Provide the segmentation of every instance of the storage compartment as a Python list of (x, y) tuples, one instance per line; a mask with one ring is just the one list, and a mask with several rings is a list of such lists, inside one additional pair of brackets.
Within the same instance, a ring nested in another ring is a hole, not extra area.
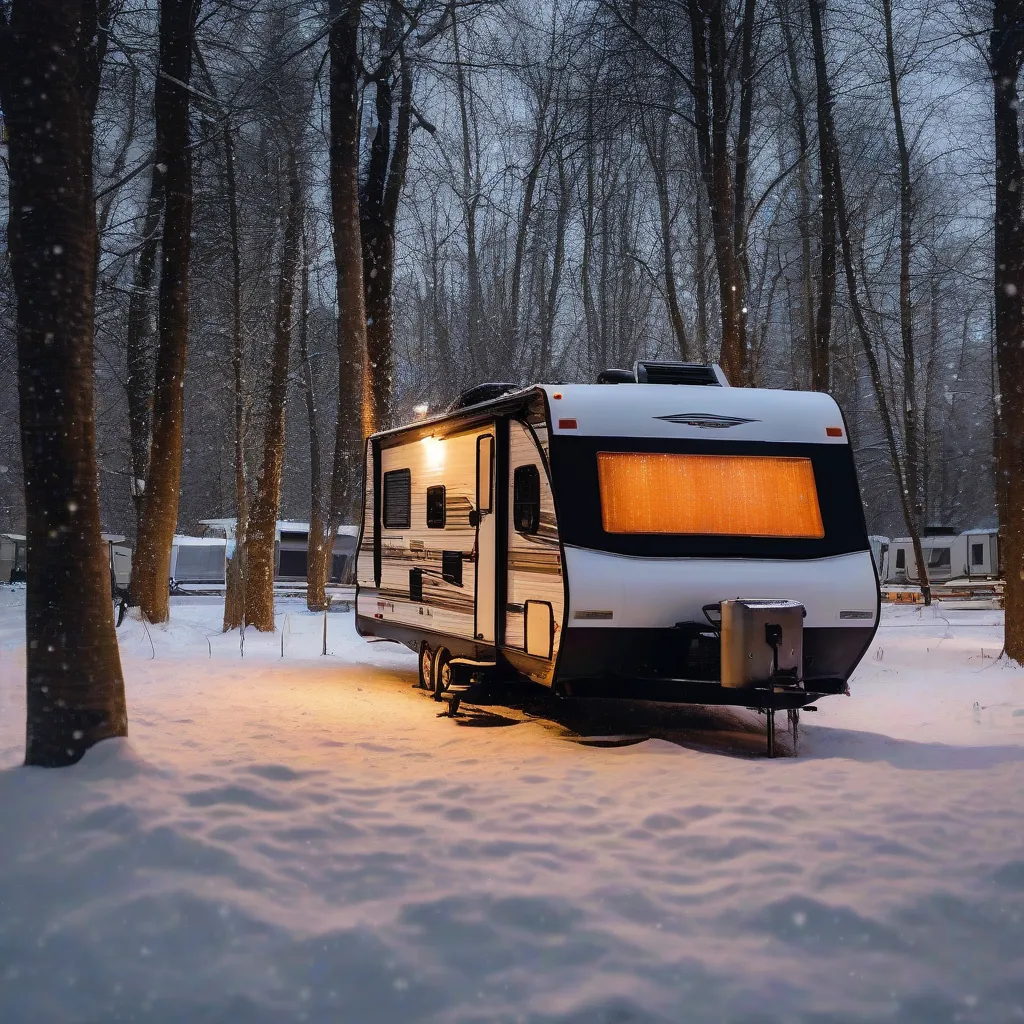
[(766, 687), (780, 681), (796, 684), (802, 681), (804, 607), (800, 603), (788, 600), (736, 599), (721, 602), (721, 682), (724, 687), (735, 688)]

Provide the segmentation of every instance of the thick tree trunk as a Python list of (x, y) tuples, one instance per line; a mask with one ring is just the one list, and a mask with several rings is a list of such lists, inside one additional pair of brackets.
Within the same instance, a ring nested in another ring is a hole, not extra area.
[(246, 604), (245, 544), (248, 530), (248, 488), (246, 468), (246, 415), (248, 399), (244, 377), (245, 357), (242, 327), (242, 291), (240, 237), (234, 152), (234, 139), (231, 125), (228, 121), (224, 127), (226, 187), (228, 203), (230, 244), (232, 272), (232, 355), (234, 414), (234, 455), (236, 522), (233, 554), (227, 565), (223, 631), (244, 627)]
[(362, 465), (362, 437), (367, 425), (362, 420), (363, 401), (360, 382), (366, 351), (366, 319), (359, 217), (359, 134), (360, 114), (358, 88), (359, 75), (358, 42), (361, 0), (331, 0), (329, 45), (330, 63), (330, 169), (334, 251), (337, 277), (339, 383), (329, 521), (335, 530), (342, 520), (354, 516)]
[(16, 296), (20, 417), (27, 526), (27, 604), (26, 608), (27, 716), (26, 763), (48, 767), (74, 763), (96, 742), (128, 733), (125, 694), (112, 616), (107, 547), (101, 540), (94, 439), (93, 357), (96, 227), (92, 177), (92, 116), (98, 88), (101, 57), (95, 0), (38, 0), (14, 5), (9, 24), (0, 10), (0, 97), (9, 129), (10, 218), (9, 251)]
[(288, 386), (288, 368), (291, 343), (294, 291), (302, 201), (302, 183), (296, 152), (290, 148), (287, 157), (288, 193), (281, 263), (278, 277), (277, 304), (261, 471), (246, 538), (246, 602), (245, 621), (261, 631), (274, 631), (274, 600), (273, 591), (276, 527), (278, 513), (285, 438), (285, 410)]
[(158, 162), (166, 167), (164, 222), (159, 293), (159, 339), (154, 381), (153, 432), (144, 510), (133, 566), (134, 599), (150, 622), (163, 622), (169, 618), (169, 573), (171, 546), (177, 523), (181, 471), (185, 365), (188, 339), (188, 285), (193, 207), (192, 160), (189, 135), (192, 47), (200, 0), (162, 0), (160, 12), (160, 59), (154, 100)]
[(1024, 304), (1024, 208), (1020, 191), (1024, 172), (1020, 149), (1019, 102), (1018, 83), (1024, 46), (1024, 6), (1017, 0), (994, 0), (990, 61), (994, 87), (995, 183), (994, 261), (995, 267), (995, 349), (999, 388), (996, 442), (996, 483), (1000, 520), (1001, 557), (1005, 581), (1005, 652), (1011, 658), (1024, 665)]

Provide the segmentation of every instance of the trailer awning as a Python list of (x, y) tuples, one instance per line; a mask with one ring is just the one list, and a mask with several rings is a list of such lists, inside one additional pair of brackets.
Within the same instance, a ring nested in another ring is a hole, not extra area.
[(660, 534), (818, 539), (825, 536), (812, 463), (809, 458), (733, 455), (702, 455), (666, 453), (597, 452), (603, 529), (611, 534)]

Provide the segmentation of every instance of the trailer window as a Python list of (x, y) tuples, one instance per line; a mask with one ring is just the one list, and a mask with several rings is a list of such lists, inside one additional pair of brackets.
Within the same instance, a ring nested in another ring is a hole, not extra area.
[(972, 543), (971, 548), (971, 564), (975, 566), (982, 565), (984, 564), (984, 548), (982, 543)]
[(610, 534), (660, 534), (822, 539), (824, 532), (812, 463), (808, 458), (730, 455), (700, 455), (665, 453), (598, 452), (598, 469), (603, 528)]
[(906, 569), (906, 550), (901, 548), (896, 551), (896, 560), (895, 565), (896, 569)]
[(426, 524), (428, 528), (443, 529), (446, 524), (446, 491), (445, 486), (439, 485), (428, 488), (426, 494)]
[(942, 547), (929, 549), (928, 559), (927, 563), (929, 569), (949, 569), (951, 564), (950, 551), (950, 547)]
[(408, 468), (384, 473), (383, 478), (383, 524), (386, 529), (409, 529), (411, 525), (411, 472)]
[(520, 533), (533, 534), (538, 531), (540, 523), (540, 476), (536, 465), (528, 464), (516, 468), (513, 479), (513, 517), (515, 529)]

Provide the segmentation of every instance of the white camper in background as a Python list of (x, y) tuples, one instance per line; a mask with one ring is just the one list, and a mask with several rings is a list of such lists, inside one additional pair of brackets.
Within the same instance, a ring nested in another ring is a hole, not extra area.
[(178, 585), (206, 585), (224, 586), (226, 578), (225, 539), (212, 537), (174, 536), (172, 543), (170, 570), (170, 578), (172, 589)]
[(872, 556), (875, 566), (876, 573), (880, 582), (884, 581), (888, 578), (890, 538), (878, 535), (872, 535), (868, 538)]
[(972, 529), (960, 534), (964, 541), (966, 566), (968, 578), (997, 578), (1000, 574), (1000, 562), (998, 529)]
[[(310, 526), (309, 522), (287, 521), (277, 521), (275, 533), (275, 581), (292, 583), (306, 581), (308, 569), (308, 547)], [(359, 526), (342, 524), (338, 529), (333, 551), (332, 564), (328, 582), (340, 583), (348, 579), (355, 553)], [(231, 558), (234, 550), (236, 518), (218, 518), (199, 521), (207, 537), (223, 535), (227, 540), (226, 557)]]
[(8, 583), (23, 578), (26, 567), (27, 539), (25, 535), (10, 533), (2, 533), (0, 537), (0, 583)]
[[(931, 583), (945, 583), (951, 580), (990, 579), (998, 577), (1000, 569), (998, 539), (998, 529), (970, 530), (957, 534), (947, 529), (933, 528), (925, 531), (921, 541)], [(917, 584), (920, 580), (912, 543), (909, 538), (895, 538), (890, 545), (888, 574), (883, 579), (890, 583)]]
[[(439, 694), (470, 672), (525, 678), (570, 695), (611, 694), (693, 703), (737, 704), (768, 709), (797, 709), (825, 694), (842, 692), (878, 627), (879, 594), (847, 432), (837, 404), (826, 394), (729, 388), (717, 367), (639, 362), (633, 371), (605, 371), (596, 385), (481, 386), (468, 393), (446, 414), (371, 436), (366, 450), (364, 514), (357, 561), (357, 628), (362, 635), (395, 639), (419, 653), (421, 682)], [(750, 664), (738, 672), (724, 658), (742, 629)]]

